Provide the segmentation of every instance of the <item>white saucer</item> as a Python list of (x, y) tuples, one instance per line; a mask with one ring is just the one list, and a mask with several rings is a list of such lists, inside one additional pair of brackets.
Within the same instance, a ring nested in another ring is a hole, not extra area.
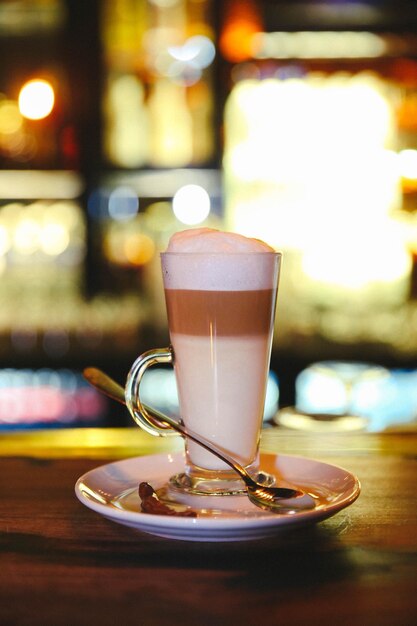
[(139, 482), (149, 482), (155, 490), (162, 487), (172, 475), (184, 469), (184, 455), (180, 453), (146, 456), (119, 461), (96, 468), (79, 478), (75, 487), (76, 495), (84, 505), (113, 521), (153, 535), (167, 538), (192, 541), (236, 541), (258, 539), (272, 536), (287, 529), (320, 521), (331, 516), (354, 502), (360, 493), (360, 484), (356, 477), (340, 467), (301, 457), (283, 455), (261, 454), (261, 468), (276, 476), (280, 484), (298, 487), (306, 491), (316, 499), (315, 509), (282, 515), (262, 510), (251, 503), (246, 496), (203, 497), (209, 508), (198, 508), (198, 518), (156, 515), (141, 512), (138, 491)]

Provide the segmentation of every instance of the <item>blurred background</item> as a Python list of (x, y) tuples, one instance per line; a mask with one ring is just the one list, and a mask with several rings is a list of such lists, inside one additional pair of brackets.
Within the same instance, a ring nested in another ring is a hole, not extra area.
[[(381, 430), (417, 421), (417, 5), (413, 2), (321, 0), (0, 0), (0, 429), (130, 424), (125, 411), (100, 396), (83, 381), (80, 371), (89, 364), (102, 367), (122, 383), (135, 357), (144, 350), (169, 343), (158, 255), (174, 232), (199, 225), (221, 228), (264, 239), (284, 254), (265, 419), (287, 428)], [(175, 413), (176, 395), (170, 370), (150, 372), (146, 389), (149, 401)]]

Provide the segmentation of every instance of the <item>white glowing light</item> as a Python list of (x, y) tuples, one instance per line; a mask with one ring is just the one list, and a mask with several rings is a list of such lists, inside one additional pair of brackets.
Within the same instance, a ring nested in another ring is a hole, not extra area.
[(306, 413), (351, 414), (361, 416), (368, 416), (370, 408), (382, 400), (381, 392), (387, 384), (389, 376), (389, 371), (382, 367), (357, 362), (329, 361), (323, 361), (311, 365), (301, 372), (296, 379), (296, 405), (298, 409)]
[(194, 225), (203, 222), (208, 216), (210, 212), (210, 199), (209, 195), (205, 189), (198, 185), (190, 184), (182, 187), (177, 191), (173, 198), (173, 211), (178, 220), (187, 225)]
[(417, 150), (405, 150), (398, 155), (387, 148), (395, 143), (395, 121), (394, 104), (399, 93), (369, 71), (352, 76), (343, 73), (326, 76), (314, 74), (292, 79), (243, 80), (234, 87), (226, 104), (224, 166), (226, 190), (226, 215), (231, 229), (246, 235), (263, 239), (278, 249), (291, 250), (297, 254), (300, 289), (308, 289), (312, 297), (318, 297), (326, 284), (332, 289), (363, 292), (372, 289), (394, 302), (399, 292), (392, 286), (403, 284), (410, 271), (410, 258), (406, 248), (404, 233), (391, 215), (401, 206), (400, 174), (413, 178), (417, 175)]
[(408, 149), (400, 152), (398, 156), (399, 162), (400, 175), (406, 178), (413, 180), (417, 180), (417, 150)]
[(215, 57), (215, 47), (212, 41), (208, 37), (201, 35), (198, 35), (188, 38), (182, 46), (172, 46), (168, 47), (169, 54), (175, 59), (184, 63), (191, 64), (198, 69), (203, 69), (209, 66), (213, 61)]
[(22, 88), (19, 95), (18, 101), (21, 114), (28, 119), (37, 120), (47, 117), (51, 112), (54, 106), (55, 98), (54, 91), (49, 82), (39, 79), (35, 79), (27, 82)]
[[(371, 219), (363, 223), (364, 230), (362, 234), (357, 232), (357, 223), (342, 221), (336, 242), (326, 241), (318, 247), (307, 249), (303, 256), (302, 263), (303, 270), (308, 277), (315, 280), (345, 287), (347, 289), (360, 289), (373, 282), (393, 282), (402, 278), (410, 270), (410, 259), (406, 249), (401, 244), (401, 234), (398, 230), (394, 221), (390, 220), (383, 224), (373, 223)], [(372, 244), (368, 234), (372, 232)], [(371, 246), (372, 254), (369, 253)]]

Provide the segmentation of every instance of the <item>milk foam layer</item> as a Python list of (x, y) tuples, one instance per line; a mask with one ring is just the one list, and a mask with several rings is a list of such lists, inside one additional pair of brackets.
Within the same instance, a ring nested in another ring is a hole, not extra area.
[(274, 252), (272, 248), (264, 242), (260, 240), (246, 237), (236, 233), (220, 231), (216, 229), (206, 228), (200, 228), (198, 229), (191, 229), (175, 233), (171, 238), (168, 245), (167, 252), (208, 253), (251, 253)]
[(164, 284), (166, 289), (218, 290), (239, 291), (274, 288), (277, 281), (277, 273), (274, 269), (277, 255), (271, 247), (259, 240), (247, 238), (235, 233), (222, 232), (214, 229), (203, 228), (183, 231), (172, 236), (166, 252), (162, 254), (162, 261)]

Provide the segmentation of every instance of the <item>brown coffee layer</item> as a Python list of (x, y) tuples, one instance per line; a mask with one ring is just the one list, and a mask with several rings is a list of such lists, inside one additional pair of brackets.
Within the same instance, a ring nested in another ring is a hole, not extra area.
[(229, 291), (174, 290), (166, 288), (165, 293), (170, 332), (190, 335), (217, 336), (260, 335), (269, 333), (273, 318), (275, 305), (275, 290)]

